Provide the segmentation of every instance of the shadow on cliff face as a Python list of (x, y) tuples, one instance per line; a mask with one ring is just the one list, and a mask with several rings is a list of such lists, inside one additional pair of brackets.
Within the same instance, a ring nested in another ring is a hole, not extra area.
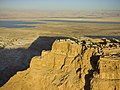
[(41, 36), (35, 40), (28, 49), (21, 48), (15, 49), (8, 49), (0, 48), (0, 87), (4, 85), (10, 78), (11, 77), (16, 74), (16, 72), (24, 70), (28, 68), (30, 64), (31, 58), (35, 56), (40, 56), (43, 49), (44, 50), (51, 50), (53, 42), (57, 39), (59, 40), (60, 39), (66, 39), (69, 37), (51, 37)]
[(98, 54), (97, 56), (93, 56), (90, 58), (90, 62), (92, 67), (92, 70), (90, 70), (89, 69), (88, 74), (85, 75), (85, 84), (84, 89), (87, 90), (91, 90), (90, 87), (90, 82), (93, 77), (93, 73), (96, 72), (100, 73), (99, 72), (98, 67), (97, 65), (98, 61), (100, 58), (100, 56)]

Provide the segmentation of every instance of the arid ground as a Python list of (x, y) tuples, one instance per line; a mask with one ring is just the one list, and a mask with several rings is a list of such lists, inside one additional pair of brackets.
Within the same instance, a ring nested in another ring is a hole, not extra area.
[[(42, 50), (49, 50), (51, 49), (51, 45), (56, 39), (72, 37), (77, 38), (83, 37), (102, 38), (115, 38), (120, 40), (120, 24), (108, 24), (100, 23), (102, 24), (94, 23), (85, 23), (67, 22), (46, 22), (48, 23), (40, 24), (29, 24), (32, 26), (36, 26), (36, 28), (0, 28), (0, 86), (3, 86), (16, 72), (27, 69), (29, 66), (30, 61), (33, 56), (38, 56), (40, 55)], [(111, 17), (93, 18), (78, 18), (80, 17), (74, 18), (67, 18), (61, 17), (63, 18), (47, 18), (33, 19), (17, 18), (19, 19), (12, 18), (14, 19), (8, 18), (10, 19), (3, 18), (0, 20), (20, 20), (25, 21), (40, 22), (46, 20), (80, 20), (85, 21), (104, 22), (120, 22), (120, 17)]]

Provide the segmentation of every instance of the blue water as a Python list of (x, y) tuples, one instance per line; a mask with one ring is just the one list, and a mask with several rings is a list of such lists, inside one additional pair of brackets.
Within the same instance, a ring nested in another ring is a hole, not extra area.
[(108, 22), (96, 21), (84, 21), (72, 20), (45, 20), (43, 21), (50, 22), (66, 22), (79, 23), (85, 23), (98, 24), (120, 24), (120, 22)]
[[(91, 23), (91, 24), (120, 24), (120, 22), (102, 22), (102, 21), (77, 21), (77, 20), (44, 20), (40, 22), (32, 22), (32, 21), (14, 21), (14, 20), (0, 20), (0, 27), (3, 27), (3, 28), (35, 28), (36, 26), (29, 26), (29, 24), (44, 24), (49, 22), (72, 22), (72, 23)], [(27, 26), (25, 24), (28, 24)], [(24, 24), (24, 25), (23, 25)]]
[(21, 24), (44, 24), (41, 22), (34, 22), (28, 21), (30, 22), (26, 21), (16, 21), (12, 20), (14, 21), (10, 20), (0, 20), (0, 27), (9, 28), (35, 28), (37, 26), (31, 26), (27, 25), (27, 26)]

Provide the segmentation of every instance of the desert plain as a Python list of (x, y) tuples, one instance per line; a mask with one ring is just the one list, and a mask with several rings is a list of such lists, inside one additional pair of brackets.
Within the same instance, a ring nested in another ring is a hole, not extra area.
[[(62, 60), (62, 55), (60, 59), (59, 56), (59, 49), (61, 50), (60, 52), (62, 52), (62, 45), (65, 51), (66, 49), (67, 51), (66, 46), (66, 42), (64, 42), (63, 43), (64, 39), (76, 39), (81, 39), (80, 41), (81, 43), (84, 39), (87, 43), (88, 38), (93, 39), (97, 39), (99, 40), (95, 42), (99, 43), (105, 41), (99, 41), (102, 39), (108, 40), (108, 42), (113, 39), (119, 44), (114, 44), (116, 45), (120, 44), (120, 17), (117, 13), (117, 17), (113, 15), (107, 16), (108, 14), (102, 17), (101, 13), (99, 17), (94, 16), (78, 17), (67, 17), (69, 16), (61, 17), (49, 17), (45, 15), (44, 17), (39, 17), (39, 15), (36, 16), (37, 18), (31, 16), (28, 18), (24, 17), (19, 17), (15, 18), (13, 17), (1, 16), (0, 22), (1, 21), (13, 21), (34, 22), (39, 22), (36, 24), (24, 24), (22, 25), (29, 26), (35, 26), (32, 28), (14, 28), (0, 27), (0, 86), (1, 86), (0, 90), (6, 90), (10, 87), (11, 88), (12, 86), (12, 90), (26, 90), (30, 89), (31, 86), (27, 86), (28, 84), (23, 85), (24, 81), (17, 84), (18, 77), (19, 78), (20, 72), (23, 73), (23, 76), (24, 77), (26, 73), (24, 73), (25, 71), (30, 74), (31, 74), (29, 68), (35, 67), (35, 69), (40, 69), (38, 64), (38, 67), (34, 66), (34, 62), (36, 66), (38, 62), (36, 62), (32, 61), (32, 58), (38, 60), (42, 54), (43, 49), (44, 50), (51, 50), (50, 54), (51, 59), (52, 58), (51, 53), (56, 52), (57, 52), (58, 49), (58, 56), (55, 57)], [(96, 71), (94, 73), (94, 69), (96, 70), (96, 67), (92, 67), (93, 69), (91, 69), (90, 64), (83, 60), (82, 63), (87, 65), (89, 65), (84, 67), (86, 67), (87, 71), (84, 72), (86, 73), (79, 72), (80, 68), (78, 69), (77, 74), (84, 75), (80, 77), (79, 78), (88, 79), (87, 84), (85, 79), (81, 84), (81, 87), (78, 87), (78, 81), (75, 82), (71, 84), (72, 86), (68, 85), (73, 81), (69, 81), (72, 77), (66, 78), (70, 75), (74, 75), (71, 70), (70, 74), (66, 74), (64, 73), (69, 73), (68, 71), (63, 71), (67, 69), (65, 69), (62, 71), (58, 71), (52, 72), (57, 75), (53, 78), (53, 82), (50, 86), (51, 80), (50, 82), (48, 77), (48, 83), (45, 78), (44, 80), (43, 78), (43, 82), (47, 84), (50, 89), (46, 89), (46, 86), (42, 85), (41, 84), (41, 88), (36, 87), (31, 89), (32, 90), (67, 90), (71, 88), (74, 88), (70, 90), (79, 90), (78, 88), (81, 88), (81, 90), (88, 90), (92, 87), (92, 90), (98, 90), (97, 85), (102, 85), (106, 82), (106, 86), (105, 88), (111, 87), (110, 88), (109, 90), (118, 90), (120, 89), (119, 85), (120, 85), (119, 83), (115, 84), (117, 82), (113, 80), (118, 80), (118, 83), (120, 78), (119, 73), (118, 76), (110, 76), (109, 73), (109, 69), (107, 74), (105, 74), (105, 69), (100, 66), (99, 67), (102, 73), (98, 73), (98, 78), (96, 74), (97, 79), (92, 77), (91, 78), (91, 74), (96, 73)], [(117, 54), (117, 60), (116, 60), (119, 64), (120, 62), (120, 50), (119, 52), (120, 48), (118, 45), (115, 49), (114, 45), (113, 47), (109, 52), (105, 50), (110, 50), (105, 48), (104, 46), (103, 52), (105, 53), (109, 53), (113, 50), (113, 54)], [(74, 49), (70, 49), (72, 54), (78, 53), (79, 56), (79, 46), (74, 46), (73, 47), (71, 43), (67, 43)], [(88, 54), (88, 61), (92, 56), (91, 52), (93, 52), (92, 49), (87, 48), (85, 53)], [(58, 40), (63, 39), (62, 43), (64, 44), (53, 44), (55, 40)], [(110, 60), (113, 61), (113, 63), (109, 65), (115, 65), (120, 68), (116, 63), (116, 62), (114, 64), (114, 58)], [(103, 62), (101, 58), (100, 60), (99, 65), (102, 65), (106, 62)], [(117, 69), (112, 69), (116, 72), (112, 72), (114, 73), (118, 73)], [(15, 83), (21, 88), (14, 87)], [(27, 76), (27, 79), (23, 79), (27, 81), (31, 76)], [(76, 69), (77, 68), (73, 66), (70, 70), (74, 69)], [(72, 57), (70, 53), (70, 57), (74, 58), (76, 58), (73, 54), (73, 57)], [(56, 81), (54, 80), (65, 79), (60, 81)], [(108, 78), (104, 78), (106, 77), (103, 75), (108, 75)], [(110, 86), (113, 82), (114, 86), (110, 87)], [(84, 54), (82, 59), (86, 58)], [(31, 62), (33, 66), (29, 67)], [(40, 63), (40, 67), (44, 68)], [(69, 54), (68, 57), (66, 57), (69, 61)], [(51, 64), (49, 64), (47, 62), (46, 66)], [(88, 71), (93, 70), (92, 73)], [(35, 78), (33, 75), (33, 82)], [(60, 76), (56, 74), (60, 73)], [(50, 81), (52, 77), (50, 75)], [(102, 47), (100, 46), (97, 44), (98, 47)], [(63, 54), (68, 52), (63, 52)], [(87, 74), (89, 76), (86, 78)], [(110, 79), (112, 81), (107, 81)], [(76, 75), (75, 78), (78, 78)], [(75, 83), (76, 86), (74, 86), (74, 83)], [(110, 43), (114, 43), (116, 42), (112, 42)], [(43, 74), (44, 76), (44, 73), (42, 70)], [(10, 83), (14, 83), (13, 85)], [(66, 86), (64, 85), (66, 82)], [(90, 83), (92, 83), (91, 85), (90, 87)], [(80, 67), (82, 68), (85, 66)], [(35, 74), (38, 75), (39, 73)], [(21, 79), (22, 77), (22, 76), (20, 76)], [(91, 41), (94, 42), (94, 40)], [(17, 72), (18, 76), (16, 74)], [(43, 23), (38, 23), (41, 22)], [(56, 51), (53, 50), (55, 49)], [(34, 72), (33, 70), (32, 73)], [(92, 78), (94, 79), (89, 79)]]

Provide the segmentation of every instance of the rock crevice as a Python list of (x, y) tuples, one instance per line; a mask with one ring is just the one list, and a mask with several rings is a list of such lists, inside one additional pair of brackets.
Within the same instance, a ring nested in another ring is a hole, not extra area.
[[(115, 42), (103, 39), (89, 39), (91, 38), (84, 40), (78, 40), (80, 39), (74, 40), (67, 39), (63, 40), (57, 40), (53, 43), (51, 51), (43, 51), (41, 56), (37, 56), (32, 59), (31, 61), (30, 68), (24, 71), (20, 72), (19, 72), (8, 81), (4, 86), (0, 88), (0, 90), (9, 90), (10, 87), (11, 89), (12, 90), (103, 90), (107, 89), (112, 90), (119, 90), (120, 82), (120, 72), (119, 74), (120, 68), (120, 63), (119, 54), (120, 46), (115, 47), (117, 46), (119, 42), (118, 40)], [(108, 42), (105, 41), (110, 41)]]

